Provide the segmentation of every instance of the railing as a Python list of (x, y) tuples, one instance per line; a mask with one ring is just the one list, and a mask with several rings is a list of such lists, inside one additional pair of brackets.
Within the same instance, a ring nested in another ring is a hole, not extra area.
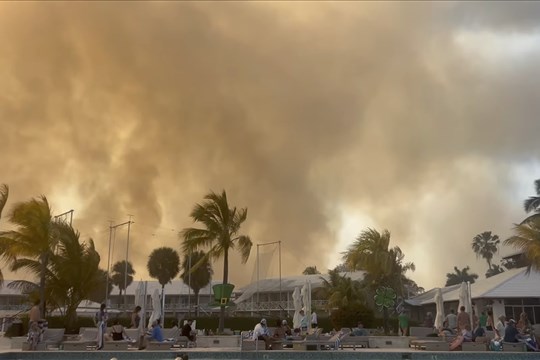
[[(292, 302), (282, 301), (274, 301), (260, 302), (258, 303), (247, 300), (247, 301), (241, 303), (236, 306), (235, 310), (238, 311), (288, 311), (295, 312)], [(327, 302), (326, 300), (312, 300), (311, 304), (312, 307), (323, 308), (326, 306)]]

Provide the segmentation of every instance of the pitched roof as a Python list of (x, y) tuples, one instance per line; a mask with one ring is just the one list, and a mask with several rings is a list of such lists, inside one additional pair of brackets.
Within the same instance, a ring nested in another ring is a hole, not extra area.
[[(471, 285), (471, 299), (490, 298), (511, 298), (540, 297), (540, 287), (537, 286), (540, 281), (540, 273), (533, 271), (528, 275), (526, 273), (526, 268), (519, 268), (509, 270), (486, 279), (480, 279)], [(407, 303), (414, 306), (418, 306), (435, 303), (434, 298), (436, 288), (428, 291), (413, 298), (406, 300)], [(455, 285), (442, 288), (444, 302), (453, 301), (459, 301), (459, 292), (460, 285)]]

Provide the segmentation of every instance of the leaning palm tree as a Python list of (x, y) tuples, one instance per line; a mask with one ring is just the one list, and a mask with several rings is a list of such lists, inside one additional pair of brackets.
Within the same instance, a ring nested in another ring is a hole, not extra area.
[(529, 221), (523, 222), (520, 224), (515, 225), (514, 229), (515, 235), (505, 240), (503, 245), (509, 245), (522, 251), (528, 263), (527, 272), (528, 274), (532, 270), (540, 271), (540, 218), (536, 218)]
[[(241, 255), (241, 260), (243, 264), (248, 260), (252, 246), (252, 241), (248, 236), (239, 234), (240, 228), (242, 224), (247, 218), (247, 208), (236, 209), (236, 207), (230, 208), (228, 202), (226, 192), (222, 190), (222, 194), (218, 194), (211, 192), (204, 197), (205, 201), (200, 204), (196, 204), (190, 215), (195, 222), (201, 223), (204, 227), (203, 229), (195, 228), (187, 228), (182, 231), (180, 235), (183, 239), (182, 247), (184, 252), (190, 252), (202, 248), (210, 248), (207, 252), (207, 257), (217, 259), (223, 258), (223, 285), (228, 284), (229, 251), (238, 249)], [(223, 332), (225, 315), (225, 306), (221, 306), (219, 325), (219, 333)]]
[(51, 209), (45, 195), (38, 198), (15, 204), (9, 216), (9, 221), (15, 225), (15, 230), (0, 232), (0, 255), (10, 264), (12, 269), (19, 269), (23, 267), (19, 264), (28, 260), (39, 260), (39, 273), (40, 283), (39, 288), (41, 317), (45, 316), (45, 285), (47, 269), (49, 260), (58, 242), (58, 232), (53, 219)]
[(133, 281), (135, 273), (135, 271), (132, 264), (128, 260), (127, 265), (125, 260), (122, 260), (115, 263), (112, 268), (112, 272), (111, 276), (112, 284), (116, 285), (119, 289), (119, 293), (118, 304), (120, 304), (122, 300), (122, 294)]
[[(196, 302), (196, 316), (199, 316), (199, 293), (201, 289), (210, 284), (213, 273), (212, 267), (204, 251), (194, 251), (192, 254), (186, 253), (182, 262), (181, 269), (182, 267), (182, 272), (180, 276), (183, 282), (189, 286), (194, 291)], [(196, 269), (193, 265), (199, 263), (201, 260), (202, 262)], [(191, 311), (190, 307), (189, 311)]]
[(492, 266), (491, 260), (492, 261), (494, 255), (498, 250), (498, 245), (500, 242), (498, 235), (492, 234), (491, 231), (485, 231), (480, 234), (476, 235), (473, 239), (472, 244), (472, 248), (475, 253), (477, 257), (482, 257), (487, 261), (489, 270)]
[[(164, 302), (164, 286), (169, 283), (178, 275), (180, 263), (180, 259), (178, 254), (174, 249), (167, 247), (162, 247), (157, 249), (156, 249), (150, 254), (147, 266), (148, 271), (150, 276), (157, 279), (162, 286), (162, 293), (161, 298)], [(163, 322), (164, 304), (162, 304), (162, 312), (161, 317)]]

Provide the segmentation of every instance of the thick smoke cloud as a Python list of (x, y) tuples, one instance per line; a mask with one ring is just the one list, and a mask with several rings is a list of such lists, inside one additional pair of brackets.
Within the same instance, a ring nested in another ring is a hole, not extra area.
[[(233, 204), (250, 208), (244, 230), (257, 243), (281, 240), (283, 245), (283, 274), (297, 274), (312, 264), (324, 269), (330, 266), (328, 255), (341, 251), (334, 239), (348, 210), (359, 211), (379, 229), (389, 228), (395, 242), (419, 268), (414, 277), (424, 287), (440, 285), (453, 266), (471, 266), (483, 275), (485, 265), (475, 259), (469, 246), (473, 235), (488, 229), (507, 236), (513, 222), (521, 220), (522, 184), (531, 184), (540, 174), (531, 170), (524, 181), (521, 169), (533, 169), (538, 151), (538, 67), (539, 47), (531, 46), (511, 52), (520, 36), (536, 36), (538, 4), (524, 4), (268, 3), (5, 3), (0, 5), (0, 70), (1, 181), (11, 185), (13, 202), (46, 193), (59, 213), (67, 207), (76, 209), (76, 225), (84, 235), (93, 237), (105, 260), (109, 219), (119, 223), (134, 215), (130, 258), (135, 262), (138, 276), (146, 277), (146, 257), (152, 249), (164, 245), (180, 248), (175, 232), (191, 224), (188, 211), (210, 190), (226, 189)], [(231, 268), (233, 282), (241, 284), (251, 279), (254, 256), (247, 266)]]

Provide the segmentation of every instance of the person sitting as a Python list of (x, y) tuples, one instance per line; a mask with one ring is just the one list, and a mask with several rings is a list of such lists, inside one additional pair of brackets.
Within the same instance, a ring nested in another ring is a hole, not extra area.
[(192, 319), (188, 319), (181, 329), (181, 335), (186, 337), (190, 340), (188, 341), (195, 342), (196, 340), (196, 333), (193, 331), (192, 326), (193, 321)]
[(528, 318), (528, 315), (524, 312), (523, 311), (520, 315), (520, 318), (518, 322), (516, 327), (521, 334), (524, 334), (528, 332), (531, 327), (531, 324)]
[(463, 342), (471, 342), (472, 340), (472, 335), (471, 328), (469, 324), (465, 324), (462, 330), (460, 335), (456, 337), (456, 338), (450, 345), (450, 351), (460, 350)]
[(287, 320), (282, 320), (284, 321), (277, 320), (276, 326), (276, 330), (274, 332), (273, 337), (276, 339), (285, 339), (292, 338), (292, 332), (289, 326), (288, 325)]
[(252, 339), (255, 340), (261, 340), (265, 342), (265, 349), (267, 350), (271, 350), (272, 348), (272, 340), (270, 336), (268, 326), (267, 328), (267, 323), (266, 319), (263, 318), (259, 323), (255, 325), (253, 332), (253, 336)]
[(152, 325), (151, 335), (150, 336), (150, 340), (153, 341), (163, 342), (165, 339), (164, 340), (162, 329), (160, 323), (160, 319), (157, 319)]
[(360, 321), (358, 321), (357, 326), (358, 327), (353, 328), (351, 332), (351, 336), (368, 336), (369, 334), (367, 330), (364, 327), (363, 323)]
[(484, 328), (484, 326), (483, 328), (479, 322), (477, 326), (474, 330), (473, 333), (472, 341), (476, 341), (476, 338), (482, 337), (486, 336), (486, 332)]
[(454, 311), (454, 309), (451, 309), (449, 314), (445, 317), (444, 323), (444, 327), (453, 330), (451, 331), (455, 331), (457, 327), (457, 316)]
[(517, 328), (516, 327), (516, 323), (514, 319), (510, 319), (505, 329), (504, 334), (503, 341), (506, 342), (518, 342), (518, 338), (519, 332)]
[(125, 340), (129, 339), (125, 332), (124, 327), (120, 324), (118, 319), (114, 319), (113, 324), (111, 328), (111, 339), (114, 341)]
[(299, 311), (300, 317), (300, 326), (301, 334), (306, 334), (308, 331), (308, 320), (303, 309)]

